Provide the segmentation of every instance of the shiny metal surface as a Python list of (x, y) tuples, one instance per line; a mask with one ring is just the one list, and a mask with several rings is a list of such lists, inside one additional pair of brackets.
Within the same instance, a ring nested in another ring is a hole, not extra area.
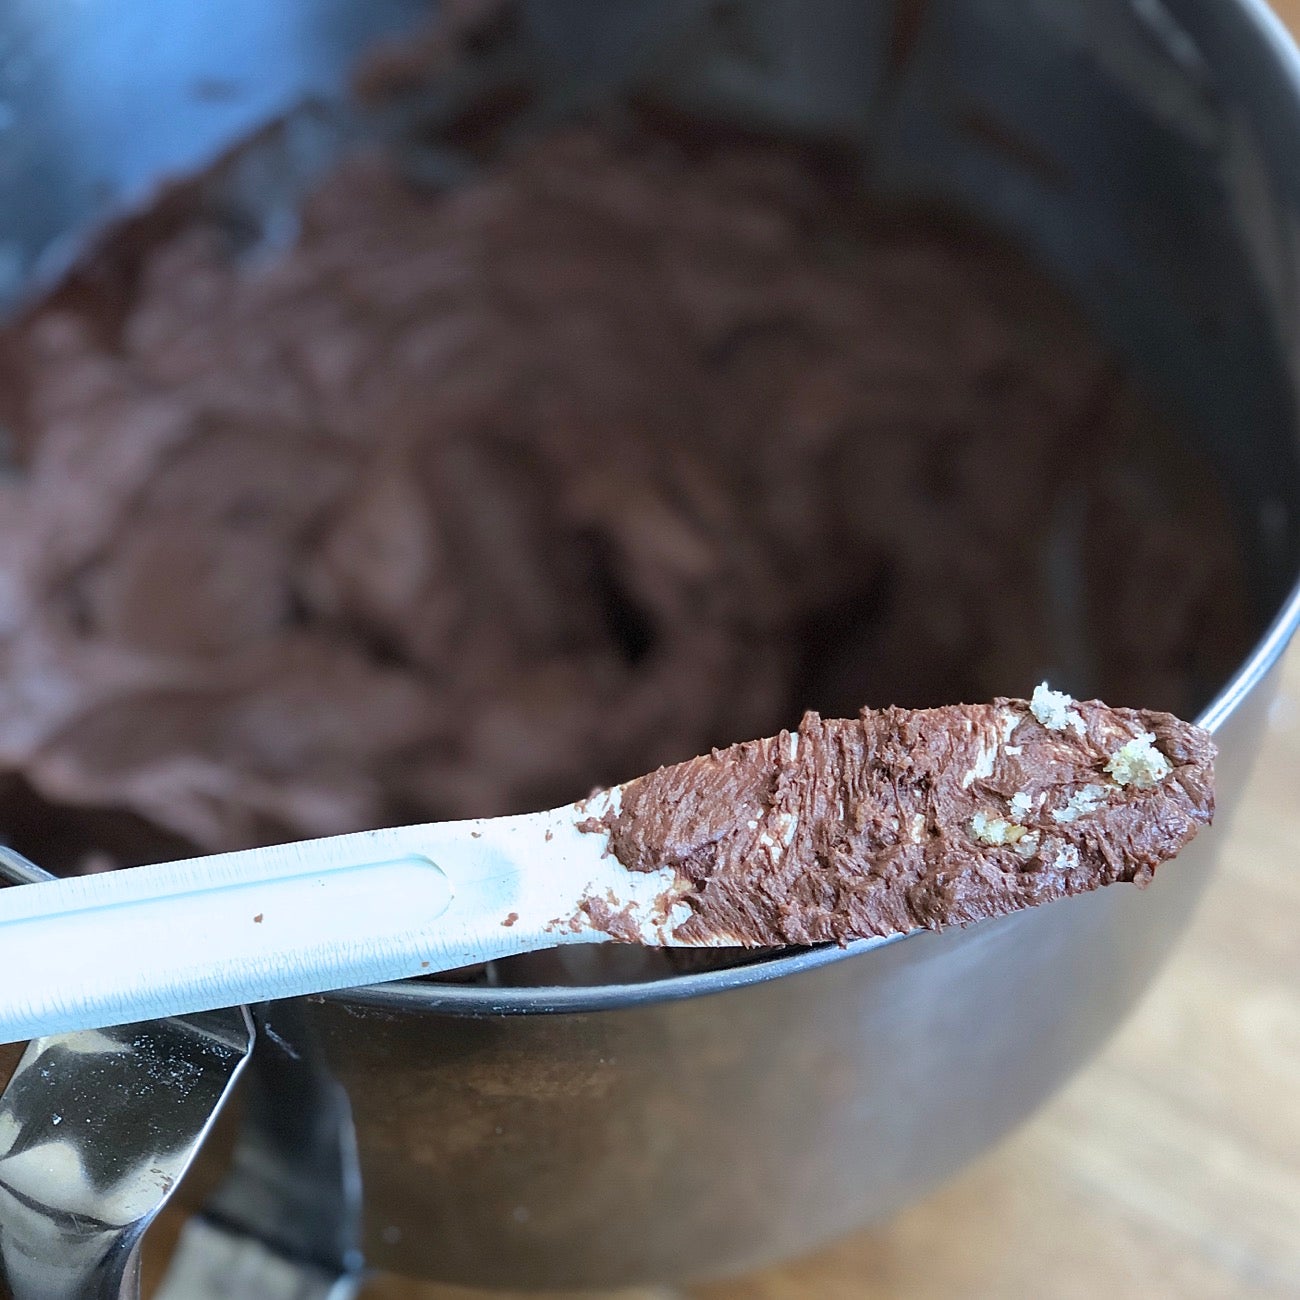
[(354, 1132), (347, 1094), (313, 1056), (295, 1003), (261, 1010), (254, 1068), (240, 1097), (241, 1121), (229, 1173), (204, 1204), (202, 1212), (186, 1225), (156, 1300), (221, 1300), (234, 1295), (256, 1300), (348, 1300), (360, 1286), (364, 1261), (359, 1248), (361, 1191)]
[[(856, 145), (867, 181), (884, 196), (927, 196), (957, 206), (1022, 240), (1076, 295), (1120, 353), (1221, 468), (1246, 540), (1259, 639), (1253, 654), (1204, 706), (1221, 744), (1219, 821), (1151, 891), (1111, 890), (962, 932), (917, 936), (867, 952), (817, 950), (726, 972), (606, 988), (508, 989), (405, 983), (268, 1008), (268, 1024), (290, 1017), (282, 1036), (346, 1093), (365, 1198), (358, 1242), (376, 1266), (486, 1285), (603, 1285), (694, 1277), (752, 1266), (891, 1211), (946, 1176), (1023, 1118), (1108, 1037), (1178, 937), (1227, 834), (1272, 689), (1271, 667), (1300, 619), (1300, 442), (1297, 419), (1300, 311), (1300, 87), (1296, 56), (1259, 0), (945, 0), (865, 9), (834, 0), (759, 0), (677, 12), (673, 36), (653, 60), (623, 64), (629, 75), (655, 76), (683, 102)], [(355, 53), (358, 33), (309, 19), (338, 5), (283, 4), (255, 48), (193, 39), (222, 7), (210, 0), (170, 14), (168, 47), (142, 64), (135, 79), (156, 120), (118, 121), (109, 98), (87, 115), (63, 78), (16, 110), (63, 132), (39, 160), (0, 153), (0, 233), (23, 268), (51, 263), (73, 226), (96, 215), (86, 174), (113, 172), (122, 132), (161, 132), (193, 69), (249, 85), (270, 65), (284, 95)], [(47, 51), (54, 68), (110, 14), (154, 12), (147, 0), (89, 0)], [(39, 182), (68, 202), (35, 205), (48, 227), (38, 240), (19, 200)], [(171, 167), (202, 162), (219, 132), (186, 128), (198, 145), (166, 154)], [(574, 51), (557, 74), (574, 80), (600, 61), (561, 38), (541, 48)], [(108, 41), (96, 55), (125, 78), (126, 52)], [(581, 11), (558, 0), (533, 14)], [(24, 75), (41, 85), (39, 58)], [(96, 147), (62, 149), (83, 135)]]
[(242, 1012), (208, 1013), (201, 1027), (180, 1020), (158, 1021), (91, 1033), (38, 1039), (29, 1045), (0, 1102), (0, 1220), (4, 1227), (0, 1251), (5, 1283), (15, 1300), (124, 1300), (138, 1293), (138, 1248), (144, 1233), (191, 1162), (220, 1103), (246, 1060), (249, 1028)]
[[(248, 1060), (253, 1030), (247, 1011), (238, 1008), (93, 1032), (38, 1038), (27, 1046), (0, 1100), (0, 1293), (21, 1300), (131, 1300), (139, 1295), (139, 1246), (145, 1230), (171, 1197)], [(51, 877), (14, 851), (0, 845), (0, 877), (14, 884), (34, 884)]]
[(0, 304), (8, 303), (62, 271), (88, 227), (141, 201), (162, 178), (212, 160), (236, 137), (300, 102), (336, 98), (358, 50), (380, 36), (400, 30), (428, 8), (418, 0), (315, 0), (269, 5), (256, 0), (211, 0), (186, 6), (183, 18), (167, 0), (80, 3), (10, 0), (0, 16), (0, 191), (22, 190), (25, 202), (8, 208), (0, 224)]

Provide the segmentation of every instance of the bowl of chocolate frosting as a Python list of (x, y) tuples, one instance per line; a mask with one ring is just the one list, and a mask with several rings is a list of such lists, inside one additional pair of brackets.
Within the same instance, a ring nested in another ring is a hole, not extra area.
[[(1225, 834), (1269, 696), (1268, 671), (1299, 617), (1300, 461), (1293, 362), (1299, 114), (1295, 60), (1257, 4), (1030, 3), (454, 3), (413, 3), (166, 6), (136, 0), (0, 25), (0, 186), (10, 198), (0, 225), (0, 427), (0, 838), (61, 875), (387, 825), (529, 812), (820, 714), (1023, 696), (1044, 678), (1077, 696), (1195, 716), (1219, 743), (1219, 823), (1147, 891), (1113, 890), (886, 944), (744, 950), (560, 949), (423, 979), (262, 1007), (254, 1071), (268, 1090), (289, 1058), (350, 1133), (346, 1230), (375, 1267), (481, 1286), (605, 1286), (711, 1277), (782, 1257), (899, 1208), (1018, 1123), (1106, 1039), (1178, 937)], [(191, 1193), (219, 1174), (221, 1140)]]

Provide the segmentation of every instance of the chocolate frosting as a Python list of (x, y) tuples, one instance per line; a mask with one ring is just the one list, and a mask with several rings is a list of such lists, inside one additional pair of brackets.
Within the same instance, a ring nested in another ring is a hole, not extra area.
[[(674, 930), (683, 941), (767, 945), (847, 940), (971, 922), (1126, 880), (1143, 886), (1212, 819), (1214, 743), (1207, 732), (1166, 713), (1110, 708), (1096, 701), (1076, 705), (1077, 725), (1045, 726), (1024, 701), (1003, 698), (984, 705), (863, 711), (855, 721), (831, 721), (808, 712), (795, 732), (729, 747), (637, 779), (625, 787), (620, 810), (592, 829), (608, 831), (610, 850), (632, 871), (674, 867), (685, 884), (692, 915)], [(1156, 772), (1133, 775), (1113, 757), (1131, 745), (1153, 747)]]
[(0, 482), (0, 829), (53, 869), (73, 870), (410, 821), (502, 814), (555, 805), (696, 752), (792, 724), (806, 707), (839, 715), (864, 701), (917, 705), (1014, 691), (1048, 673), (1089, 692), (1190, 711), (1222, 680), (1247, 642), (1236, 543), (1212, 475), (1166, 432), (1073, 312), (1020, 257), (967, 227), (869, 208), (841, 169), (774, 142), (717, 140), (630, 123), (575, 126), (509, 151), (447, 194), (420, 189), (385, 155), (347, 160), (305, 203), (292, 247), (252, 257), (221, 212), (167, 198), (107, 239), (65, 284), (0, 337), (3, 416), (17, 448), (13, 475)]

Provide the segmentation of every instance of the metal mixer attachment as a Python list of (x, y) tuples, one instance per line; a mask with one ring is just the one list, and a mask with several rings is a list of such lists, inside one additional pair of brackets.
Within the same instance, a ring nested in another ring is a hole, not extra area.
[[(140, 1248), (145, 1232), (169, 1200), (249, 1061), (256, 1036), (248, 1008), (229, 1009), (31, 1041), (0, 1098), (0, 1295), (16, 1300), (139, 1300)], [(236, 1295), (258, 1300), (343, 1300), (355, 1293), (362, 1260), (351, 1241), (360, 1192), (345, 1101), (298, 1057), (271, 1051), (251, 1090), (231, 1172), (200, 1215), (186, 1225), (159, 1300), (215, 1300)], [(0, 878), (14, 885), (52, 878), (13, 850), (0, 846)]]
[(144, 1234), (192, 1160), (227, 1093), (246, 1062), (252, 1027), (241, 1008), (182, 1019), (162, 1020), (98, 1031), (36, 1039), (29, 1045), (0, 1102), (0, 1269), (13, 1300), (126, 1300), (139, 1295), (139, 1248)]

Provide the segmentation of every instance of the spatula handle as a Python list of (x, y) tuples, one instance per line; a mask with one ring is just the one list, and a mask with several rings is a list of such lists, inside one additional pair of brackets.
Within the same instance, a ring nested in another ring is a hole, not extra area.
[(428, 857), (407, 850), (389, 831), (149, 866), (0, 891), (0, 1041), (4, 1042), (357, 985), (419, 973), (439, 917), (446, 911), (454, 891), (446, 873)]

